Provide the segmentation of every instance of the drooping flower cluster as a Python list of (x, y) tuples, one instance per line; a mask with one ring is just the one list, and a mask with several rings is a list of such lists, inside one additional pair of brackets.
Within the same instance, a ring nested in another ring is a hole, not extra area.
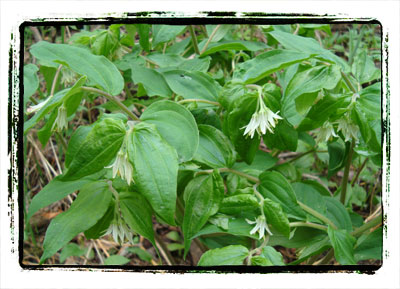
[(273, 128), (275, 128), (278, 119), (283, 119), (278, 114), (279, 110), (277, 113), (272, 112), (265, 104), (260, 93), (258, 99), (257, 107), (256, 111), (252, 116), (250, 121), (248, 125), (241, 129), (245, 128), (244, 135), (249, 135), (252, 139), (256, 131), (260, 136), (266, 134), (267, 130), (271, 133), (273, 133)]
[(53, 125), (52, 130), (62, 131), (63, 129), (67, 129), (68, 125), (67, 114), (67, 110), (63, 103), (58, 109), (58, 112), (57, 117)]
[(118, 174), (123, 180), (124, 178), (127, 182), (129, 186), (131, 182), (134, 182), (133, 177), (133, 167), (128, 158), (127, 152), (126, 152), (124, 148), (121, 148), (119, 152), (117, 154), (116, 158), (114, 162), (111, 166), (105, 167), (108, 168), (113, 168), (113, 178), (115, 178)]
[(255, 221), (251, 221), (247, 219), (246, 218), (247, 223), (252, 224), (256, 224), (252, 230), (251, 229), (250, 234), (255, 234), (257, 231), (259, 234), (259, 239), (261, 239), (265, 236), (265, 232), (268, 232), (269, 235), (272, 235), (271, 231), (269, 230), (268, 225), (266, 221), (266, 218), (264, 214), (258, 216)]
[(124, 220), (123, 221), (121, 217), (118, 217), (111, 222), (110, 226), (106, 232), (105, 235), (111, 234), (116, 243), (121, 244), (125, 243), (125, 237), (128, 239), (131, 244), (133, 244), (133, 234), (126, 224)]
[(342, 118), (337, 121), (338, 125), (338, 131), (341, 131), (343, 134), (345, 138), (345, 141), (349, 141), (354, 138), (355, 139), (357, 140), (358, 138), (359, 127), (352, 123), (348, 116), (344, 118)]
[(326, 121), (320, 129), (317, 135), (316, 142), (318, 143), (322, 141), (323, 141), (327, 142), (332, 136), (334, 137), (338, 137), (338, 135), (336, 134), (334, 129), (332, 125), (329, 121)]

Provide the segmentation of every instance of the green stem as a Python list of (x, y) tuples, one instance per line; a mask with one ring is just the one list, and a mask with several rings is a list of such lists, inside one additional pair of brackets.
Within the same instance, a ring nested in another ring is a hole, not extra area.
[(353, 154), (353, 149), (355, 145), (355, 140), (353, 137), (351, 144), (347, 160), (344, 170), (344, 173), (342, 181), (341, 188), (340, 200), (342, 204), (344, 204), (346, 199), (347, 188), (348, 182), (349, 172)]
[(55, 132), (59, 139), (64, 150), (64, 154), (67, 150), (67, 145), (63, 137), (60, 132), (57, 131)]
[(319, 219), (325, 223), (329, 225), (334, 229), (337, 229), (337, 227), (333, 222), (323, 215), (316, 211), (299, 201), (297, 201), (297, 202), (302, 209), (308, 213)]
[(288, 163), (293, 162), (302, 157), (306, 155), (315, 151), (315, 149), (310, 149), (310, 150), (303, 153), (298, 154), (298, 155), (291, 159), (285, 162), (282, 163)]
[(219, 29), (221, 27), (221, 23), (220, 25), (217, 25), (211, 34), (207, 41), (202, 49), (199, 54), (201, 55), (202, 54), (205, 52), (209, 44), (212, 40), (216, 33)]
[(352, 91), (353, 93), (357, 93), (357, 91), (354, 87), (347, 75), (342, 71), (341, 70), (341, 74), (347, 85)]
[(362, 25), (361, 27), (360, 34), (358, 38), (355, 46), (352, 50), (349, 56), (349, 62), (350, 66), (353, 64), (354, 56), (355, 55), (363, 36), (364, 31), (364, 27), (366, 26)]
[(267, 234), (264, 239), (263, 243), (258, 247), (250, 251), (248, 256), (247, 259), (247, 265), (251, 265), (251, 259), (254, 254), (260, 254), (263, 248), (268, 244), (270, 236)]
[(379, 215), (370, 221), (364, 224), (360, 227), (352, 232), (351, 235), (355, 236), (353, 237), (358, 237), (363, 233), (369, 229), (370, 229), (382, 223), (382, 216), (381, 214)]
[(140, 121), (140, 119), (129, 110), (120, 100), (104, 91), (95, 88), (89, 87), (82, 87), (83, 90), (89, 91), (95, 93), (97, 93), (104, 96), (115, 103), (117, 105), (132, 119), (138, 121)]
[(356, 182), (361, 172), (365, 166), (368, 160), (368, 157), (367, 157), (362, 164), (359, 169), (358, 169), (356, 174), (353, 179), (351, 183), (351, 187), (352, 185), (353, 187)]
[[(241, 176), (249, 180), (254, 183), (258, 183), (261, 181), (257, 178), (247, 174), (233, 169), (227, 168), (220, 168), (219, 171), (222, 172), (228, 172), (233, 173), (237, 175)], [(212, 170), (211, 171), (212, 173)]]
[(196, 54), (200, 55), (200, 52), (198, 47), (197, 40), (194, 29), (192, 25), (190, 25), (188, 26), (191, 36), (191, 38), (194, 49), (196, 53)]
[(177, 102), (180, 104), (191, 102), (195, 102), (211, 104), (217, 106), (221, 106), (221, 104), (217, 102), (201, 99), (185, 99)]
[(293, 222), (289, 224), (291, 228), (292, 227), (308, 227), (318, 229), (320, 230), (327, 231), (327, 227), (322, 225), (313, 223), (305, 222)]

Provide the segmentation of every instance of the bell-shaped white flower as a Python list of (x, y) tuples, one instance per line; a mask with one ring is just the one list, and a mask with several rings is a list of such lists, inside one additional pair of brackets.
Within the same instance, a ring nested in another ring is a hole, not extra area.
[(67, 86), (71, 84), (75, 83), (78, 77), (78, 74), (77, 74), (72, 70), (67, 67), (63, 66), (62, 65), (61, 72), (62, 76), (61, 77), (61, 84), (62, 82), (64, 86)]
[(27, 109), (27, 113), (29, 114), (34, 113), (38, 111), (44, 107), (50, 100), (53, 97), (51, 96), (49, 97), (45, 100), (35, 105), (31, 106), (28, 108)]
[(128, 239), (131, 244), (133, 244), (133, 234), (124, 221), (119, 216), (118, 218), (113, 220), (110, 225), (108, 229), (104, 235), (106, 235), (111, 234), (115, 242), (119, 244), (123, 244), (125, 241), (125, 237)]
[(273, 133), (273, 128), (275, 128), (278, 119), (283, 119), (278, 115), (279, 111), (275, 113), (270, 110), (263, 102), (261, 95), (258, 100), (258, 105), (259, 109), (253, 114), (251, 119), (248, 125), (241, 129), (245, 128), (244, 135), (249, 135), (252, 139), (256, 131), (260, 136), (266, 134), (267, 130), (271, 133)]
[(332, 125), (329, 121), (326, 121), (320, 129), (317, 135), (316, 142), (317, 143), (323, 141), (327, 142), (332, 136), (337, 137), (339, 136), (336, 134), (334, 129)]
[(115, 178), (118, 174), (123, 180), (124, 178), (127, 182), (129, 186), (131, 182), (134, 182), (133, 177), (133, 167), (128, 158), (128, 156), (126, 152), (122, 149), (117, 153), (117, 156), (114, 162), (111, 166), (105, 167), (108, 168), (113, 168), (113, 178)]
[(68, 125), (67, 114), (67, 110), (63, 104), (58, 108), (58, 112), (57, 117), (53, 125), (52, 130), (62, 131), (63, 129), (67, 129)]
[(343, 117), (345, 118), (342, 118), (337, 121), (338, 125), (338, 131), (341, 131), (343, 134), (345, 138), (345, 141), (349, 141), (353, 138), (357, 140), (358, 138), (358, 133), (359, 129), (358, 126), (357, 126), (350, 121), (348, 117)]
[(267, 224), (266, 219), (264, 215), (261, 215), (257, 217), (255, 221), (251, 221), (247, 219), (246, 218), (247, 223), (252, 224), (256, 224), (252, 230), (250, 232), (252, 235), (256, 233), (257, 231), (259, 234), (259, 239), (263, 238), (265, 236), (265, 232), (266, 232), (270, 235), (273, 235), (269, 229)]

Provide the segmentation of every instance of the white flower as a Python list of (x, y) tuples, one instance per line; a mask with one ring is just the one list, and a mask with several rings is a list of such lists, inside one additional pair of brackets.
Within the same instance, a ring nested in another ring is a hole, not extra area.
[(65, 87), (71, 84), (75, 83), (78, 77), (78, 75), (72, 70), (64, 66), (62, 66), (61, 71), (62, 72), (61, 81)]
[(326, 121), (320, 129), (317, 135), (316, 142), (318, 143), (322, 141), (323, 141), (327, 142), (332, 136), (337, 137), (338, 137), (334, 130), (334, 129), (331, 123), (327, 121)]
[(68, 126), (67, 115), (67, 111), (64, 105), (62, 105), (58, 108), (58, 112), (57, 117), (53, 125), (52, 130), (56, 129), (58, 131), (62, 131), (65, 127), (65, 130)]
[(246, 128), (243, 135), (249, 135), (252, 139), (256, 130), (260, 136), (265, 134), (267, 130), (271, 133), (273, 133), (273, 127), (274, 129), (278, 119), (283, 119), (278, 114), (273, 112), (267, 107), (265, 105), (261, 97), (259, 97), (259, 103), (260, 109), (253, 114), (251, 119), (248, 125), (242, 128)]
[(126, 180), (129, 186), (132, 180), (132, 182), (134, 182), (133, 177), (133, 167), (131, 163), (129, 162), (127, 153), (122, 150), (121, 149), (118, 153), (116, 158), (114, 162), (111, 166), (105, 167), (108, 168), (113, 168), (113, 178), (115, 178), (119, 174), (121, 178)]
[(250, 234), (255, 234), (258, 230), (259, 234), (259, 239), (263, 238), (265, 236), (265, 232), (264, 231), (268, 232), (269, 235), (273, 235), (269, 229), (267, 224), (266, 219), (264, 215), (261, 215), (257, 217), (255, 221), (251, 221), (247, 219), (246, 218), (247, 223), (252, 224), (256, 224), (254, 228), (250, 231)]
[(110, 226), (106, 232), (105, 235), (112, 234), (112, 236), (116, 243), (120, 244), (124, 243), (125, 239), (125, 237), (128, 239), (131, 244), (133, 244), (133, 234), (126, 224), (125, 223), (120, 217), (116, 220), (114, 219), (110, 225)]
[(358, 139), (358, 134), (359, 128), (354, 124), (346, 117), (344, 118), (342, 118), (337, 121), (338, 125), (338, 131), (342, 131), (342, 132), (345, 137), (345, 141), (350, 141), (352, 138), (357, 139)]
[(29, 114), (34, 113), (38, 111), (44, 107), (47, 102), (48, 104), (49, 100), (53, 97), (51, 96), (46, 99), (46, 100), (39, 103), (35, 105), (31, 106), (28, 108), (27, 109), (27, 113)]

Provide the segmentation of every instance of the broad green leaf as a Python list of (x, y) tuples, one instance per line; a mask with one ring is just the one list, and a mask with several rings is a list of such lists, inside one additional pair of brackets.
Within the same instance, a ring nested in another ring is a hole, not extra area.
[(137, 66), (131, 66), (131, 73), (132, 81), (136, 84), (141, 83), (144, 87), (146, 91), (148, 96), (156, 96), (169, 97), (173, 94), (169, 87), (162, 74), (153, 69)]
[[(201, 57), (220, 51), (229, 50), (242, 51), (240, 50), (249, 51), (256, 51), (264, 49), (268, 47), (269, 46), (261, 42), (256, 42), (240, 40), (227, 40), (225, 41), (215, 42), (208, 45), (206, 50), (201, 54)], [(206, 42), (206, 39), (199, 44), (199, 48), (201, 52)]]
[(312, 242), (309, 242), (306, 247), (302, 248), (299, 252), (300, 254), (298, 257), (298, 259), (290, 263), (290, 265), (296, 265), (306, 260), (312, 256), (317, 255), (322, 253), (331, 247), (331, 243), (328, 236), (327, 236), (321, 240), (316, 240)]
[(222, 201), (219, 211), (224, 214), (232, 215), (252, 219), (260, 214), (260, 206), (258, 201), (256, 197), (252, 194), (239, 194), (233, 196), (225, 197)]
[(359, 99), (357, 99), (357, 103), (359, 103), (366, 116), (367, 120), (373, 120), (380, 119), (381, 117), (381, 82), (378, 82), (361, 90)]
[(368, 56), (366, 51), (364, 50), (359, 54), (357, 55), (352, 66), (352, 72), (353, 74), (360, 84), (363, 84), (371, 81), (377, 79), (381, 78), (381, 71), (375, 65), (373, 59), (369, 56)]
[(261, 173), (274, 167), (278, 160), (277, 158), (273, 157), (268, 153), (264, 151), (258, 150), (257, 150), (255, 154), (255, 156), (253, 161), (250, 166), (244, 162), (238, 162), (234, 164), (233, 169), (258, 177)]
[(371, 130), (369, 126), (369, 124), (364, 113), (361, 109), (361, 106), (356, 103), (356, 104), (351, 112), (351, 117), (352, 119), (359, 128), (362, 137), (365, 143), (368, 143), (370, 139), (371, 135)]
[(60, 263), (64, 263), (67, 258), (73, 256), (74, 256), (78, 257), (83, 255), (88, 251), (80, 247), (75, 243), (68, 243), (61, 251), (59, 259)]
[(260, 182), (259, 190), (262, 195), (267, 198), (281, 205), (283, 210), (290, 217), (302, 220), (306, 219), (305, 218), (305, 214), (297, 203), (296, 196), (290, 184), (283, 175), (277, 172), (271, 171), (273, 172), (266, 171), (259, 176)]
[(326, 232), (322, 231), (322, 230), (305, 227), (297, 227), (294, 232), (293, 236), (289, 239), (285, 236), (284, 236), (273, 228), (271, 230), (273, 234), (270, 238), (268, 244), (271, 246), (282, 246), (288, 248), (300, 248), (305, 247), (315, 242), (323, 240), (326, 236)]
[(97, 239), (104, 235), (107, 231), (111, 223), (114, 218), (115, 210), (115, 203), (112, 199), (109, 204), (109, 206), (106, 212), (100, 220), (98, 220), (96, 224), (84, 232), (85, 237), (88, 239)]
[(225, 118), (224, 125), (224, 133), (229, 136), (236, 150), (240, 156), (246, 163), (250, 165), (253, 161), (256, 153), (258, 149), (260, 143), (260, 139), (257, 134), (254, 138), (247, 137), (243, 135), (244, 131), (244, 127), (248, 125), (252, 116), (256, 109), (257, 103), (257, 95), (253, 94), (249, 94), (242, 97), (235, 102), (234, 109), (228, 113)]
[(250, 83), (254, 83), (277, 71), (278, 71), (296, 63), (302, 62), (304, 60), (308, 59), (311, 55), (307, 53), (300, 53), (296, 51), (284, 50), (272, 50), (261, 54), (250, 60), (244, 62), (238, 65), (235, 72), (234, 77), (243, 80), (246, 84)]
[(323, 89), (331, 89), (335, 88), (341, 78), (340, 70), (339, 66), (335, 65), (326, 66), (322, 65), (320, 66), (316, 66), (297, 73), (291, 80), (286, 88), (282, 106), (282, 114), (287, 118), (289, 122), (296, 126), (302, 121), (302, 115), (306, 114), (309, 109), (314, 103), (314, 101), (317, 97), (319, 91)]
[(87, 77), (83, 76), (70, 88), (65, 89), (58, 92), (53, 96), (49, 96), (47, 99), (42, 102), (42, 106), (39, 111), (36, 112), (33, 117), (32, 117), (24, 123), (24, 135), (47, 114), (52, 111), (57, 109), (63, 102), (67, 102), (73, 97), (81, 92), (81, 87), (85, 84)]
[(218, 93), (219, 85), (211, 77), (204, 73), (197, 71), (171, 70), (163, 73), (164, 76), (168, 84), (172, 91), (186, 99), (203, 99), (212, 101), (216, 101), (218, 97)]
[(356, 241), (354, 237), (344, 230), (335, 230), (330, 226), (328, 226), (328, 235), (333, 247), (336, 260), (342, 265), (355, 265), (356, 261), (354, 256), (354, 252), (353, 248)]
[(297, 149), (298, 137), (298, 133), (290, 123), (285, 119), (279, 121), (274, 129), (274, 133), (267, 132), (263, 137), (264, 142), (268, 148), (272, 149), (275, 148), (282, 150), (296, 151)]
[(210, 65), (211, 57), (205, 57), (201, 58), (197, 57), (191, 59), (187, 59), (177, 54), (164, 54), (157, 52), (145, 56), (149, 59), (157, 64), (161, 68), (157, 71), (161, 72), (180, 69), (180, 70), (193, 71), (200, 71), (206, 73)]
[(105, 259), (104, 261), (104, 265), (124, 265), (130, 262), (131, 261), (127, 258), (123, 256), (119, 255), (111, 255), (111, 256)]
[(197, 150), (199, 143), (199, 132), (194, 118), (188, 109), (172, 101), (167, 100), (163, 101), (159, 101), (152, 104), (144, 111), (140, 118), (144, 121), (155, 125), (159, 133), (169, 144), (175, 148), (178, 154), (180, 162), (183, 162), (191, 160)]
[(112, 31), (108, 30), (103, 30), (105, 31), (102, 31), (92, 38), (91, 42), (91, 49), (95, 55), (102, 55), (106, 57), (110, 56), (118, 47), (118, 40), (116, 36)]
[(61, 181), (62, 175), (56, 177), (52, 180), (37, 194), (33, 198), (29, 206), (27, 217), (27, 221), (39, 210), (51, 204), (64, 198), (68, 195), (80, 189), (85, 185), (94, 181), (91, 176), (72, 181)]
[(241, 245), (232, 245), (222, 248), (214, 249), (206, 252), (202, 255), (197, 265), (200, 266), (212, 266), (233, 265), (243, 265), (243, 262), (247, 256), (248, 256), (249, 252), (247, 248)]
[(281, 205), (267, 198), (265, 198), (263, 204), (264, 209), (264, 213), (266, 217), (267, 223), (272, 225), (276, 230), (280, 232), (285, 236), (289, 238), (290, 234), (290, 230), (289, 223), (287, 216), (285, 212), (283, 212)]
[(268, 259), (262, 256), (252, 256), (251, 261), (251, 265), (258, 266), (273, 266), (272, 262)]
[(106, 118), (96, 123), (76, 152), (67, 170), (63, 175), (62, 180), (68, 181), (69, 180), (75, 180), (80, 178), (97, 172), (101, 170), (111, 162), (111, 161), (116, 155), (122, 144), (126, 134), (125, 126), (124, 126), (123, 121), (110, 118)]
[(374, 259), (378, 260), (382, 260), (383, 246), (383, 231), (381, 227), (371, 233), (361, 236), (357, 241), (354, 251), (354, 256), (357, 262), (363, 260)]
[(195, 155), (194, 160), (201, 162), (212, 168), (232, 167), (236, 159), (236, 154), (233, 146), (228, 138), (219, 130), (212, 126), (206, 125), (199, 125), (199, 146)]
[(300, 52), (314, 54), (319, 54), (315, 57), (324, 59), (338, 64), (346, 71), (351, 70), (346, 61), (337, 56), (330, 51), (323, 48), (316, 40), (312, 38), (304, 37), (281, 31), (276, 30), (268, 33), (286, 48)]
[(115, 65), (103, 56), (94, 55), (86, 49), (64, 44), (53, 44), (43, 41), (33, 44), (30, 50), (33, 56), (39, 59), (43, 59), (50, 62), (56, 63), (60, 63), (67, 66), (79, 74), (86, 76), (92, 85), (96, 85), (112, 95), (117, 95), (122, 91), (124, 84), (123, 78)]
[(335, 174), (338, 171), (344, 166), (345, 159), (346, 153), (346, 149), (343, 143), (338, 141), (334, 141), (336, 142), (329, 142), (328, 145), (329, 161), (328, 174), (328, 178)]
[[(221, 24), (220, 26), (214, 35), (211, 41), (211, 43), (213, 42), (217, 42), (223, 38), (229, 31), (232, 27), (232, 25), (228, 24)], [(205, 25), (208, 35), (210, 36), (218, 25)]]
[(71, 240), (78, 234), (88, 229), (97, 223), (97, 222), (106, 212), (111, 200), (112, 194), (109, 190), (107, 182), (102, 181), (92, 183), (88, 184), (83, 187), (75, 200), (67, 211), (60, 214), (53, 219), (47, 229), (43, 245), (44, 251), (40, 261), (41, 265), (45, 260), (53, 255), (61, 248)]
[(176, 25), (168, 25), (162, 24), (164, 25), (152, 25), (152, 29), (153, 33), (152, 44), (154, 48), (157, 44), (167, 42), (175, 39), (176, 36), (182, 33), (185, 28), (186, 30), (186, 26)]
[(164, 68), (173, 66), (177, 67), (183, 63), (186, 59), (180, 55), (178, 54), (165, 53), (165, 54), (158, 52), (153, 52), (149, 54), (146, 57), (156, 64), (161, 68)]
[[(309, 207), (323, 215), (326, 215), (327, 211), (326, 201), (317, 190), (312, 185), (300, 182), (291, 183), (298, 200)], [(322, 223), (320, 220), (308, 214), (307, 215), (307, 219), (312, 222)]]
[(129, 159), (134, 168), (134, 179), (139, 189), (139, 192), (143, 194), (154, 210), (164, 221), (171, 225), (176, 225), (174, 220), (177, 191), (178, 157), (175, 149), (166, 142), (159, 134), (154, 125), (142, 122), (135, 125), (133, 131), (128, 138), (127, 148)]
[(45, 147), (48, 141), (53, 133), (53, 126), (56, 120), (58, 113), (58, 109), (54, 109), (48, 117), (45, 116), (44, 120), (45, 124), (44, 125), (41, 129), (37, 131), (37, 135), (39, 140), (43, 147)]
[(149, 36), (150, 30), (151, 25), (147, 24), (136, 24), (137, 30), (138, 28), (139, 39), (139, 43), (140, 45), (143, 49), (144, 50), (148, 52), (150, 51), (151, 47), (149, 40)]
[(65, 159), (64, 164), (67, 169), (77, 152), (89, 133), (92, 129), (92, 126), (79, 126), (72, 135), (68, 143), (68, 147), (65, 155)]
[(135, 232), (141, 235), (149, 240), (155, 248), (155, 243), (153, 227), (152, 218), (152, 211), (151, 207), (143, 196), (138, 193), (134, 192), (123, 192), (120, 196), (120, 205), (121, 213), (124, 219), (130, 228)]
[(263, 247), (260, 257), (261, 256), (262, 256), (267, 259), (272, 263), (272, 265), (278, 266), (282, 266), (285, 265), (282, 254), (270, 246)]
[(140, 259), (147, 262), (152, 262), (150, 261), (154, 258), (153, 257), (149, 252), (142, 249), (138, 247), (130, 247), (126, 250), (132, 253), (137, 255)]
[(37, 74), (38, 70), (39, 70), (37, 66), (33, 64), (28, 64), (24, 66), (23, 73), (24, 91), (23, 96), (24, 94), (24, 107), (28, 101), (30, 96), (31, 96), (35, 93), (39, 86), (39, 79)]
[(205, 225), (209, 217), (217, 213), (224, 195), (224, 188), (223, 181), (218, 171), (214, 171), (212, 174), (204, 176), (199, 176), (193, 179), (186, 187), (184, 193), (185, 210), (182, 228), (185, 241), (185, 257), (190, 247), (191, 240), (196, 233)]
[(326, 202), (327, 210), (326, 217), (332, 221), (339, 229), (344, 229), (348, 232), (352, 232), (352, 225), (350, 216), (348, 212), (341, 202), (332, 197), (324, 197), (324, 198)]

